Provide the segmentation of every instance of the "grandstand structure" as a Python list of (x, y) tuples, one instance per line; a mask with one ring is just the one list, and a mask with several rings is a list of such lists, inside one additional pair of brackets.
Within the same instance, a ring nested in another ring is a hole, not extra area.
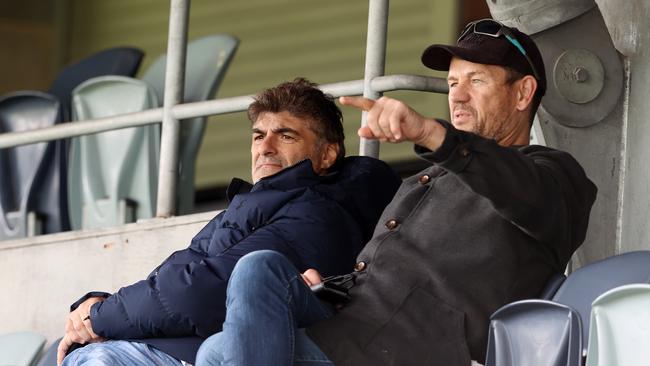
[[(650, 249), (650, 231), (647, 224), (650, 198), (647, 182), (650, 176), (644, 162), (650, 155), (650, 124), (646, 123), (650, 110), (650, 52), (647, 47), (650, 42), (650, 7), (645, 0), (632, 0), (622, 4), (614, 0), (486, 0), (493, 17), (533, 35), (545, 57), (550, 88), (537, 117), (535, 128), (538, 141), (570, 152), (578, 159), (600, 189), (586, 241), (573, 260), (573, 268), (579, 268), (601, 259), (626, 252)], [(163, 106), (138, 112), (33, 130), (0, 134), (0, 150), (30, 144), (160, 123), (162, 131), (155, 217), (119, 226), (66, 232), (0, 241), (0, 334), (28, 329), (40, 333), (51, 341), (61, 336), (68, 307), (79, 295), (92, 290), (112, 291), (142, 278), (171, 252), (185, 247), (193, 235), (215, 215), (215, 211), (176, 216), (179, 152), (178, 143), (182, 120), (245, 111), (252, 98), (250, 94), (183, 104), (184, 67), (188, 38), (190, 0), (171, 0)], [(399, 74), (385, 74), (389, 10), (389, 0), (369, 0), (363, 78), (321, 84), (322, 89), (333, 95), (362, 95), (374, 99), (387, 91), (406, 90), (446, 93), (446, 81), (438, 77), (416, 75), (407, 70)], [(378, 143), (361, 140), (358, 154), (380, 157)]]

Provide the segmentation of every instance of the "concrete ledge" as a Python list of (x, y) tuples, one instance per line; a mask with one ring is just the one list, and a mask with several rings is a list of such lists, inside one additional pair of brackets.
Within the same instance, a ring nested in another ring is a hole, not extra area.
[(47, 337), (49, 343), (62, 335), (70, 304), (87, 292), (92, 290), (113, 292), (121, 287), (142, 279), (173, 251), (187, 247), (191, 239), (218, 211), (163, 219), (152, 219), (117, 227), (61, 233), (0, 242), (0, 334), (23, 330), (35, 331)]

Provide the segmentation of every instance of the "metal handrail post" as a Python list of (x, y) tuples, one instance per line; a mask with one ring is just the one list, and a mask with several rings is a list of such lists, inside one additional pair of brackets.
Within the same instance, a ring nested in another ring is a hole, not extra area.
[[(384, 75), (385, 69), (386, 45), (388, 13), (389, 4), (389, 0), (369, 0), (368, 25), (367, 34), (366, 55), (364, 77), (364, 89), (363, 96), (372, 99), (376, 99), (380, 97), (381, 93), (373, 91), (371, 87), (371, 82), (373, 78)], [(379, 142), (375, 140), (360, 139), (359, 155), (378, 158), (379, 154)], [(362, 112), (362, 126), (366, 124), (367, 112)]]
[[(71, 123), (59, 124), (45, 128), (18, 132), (0, 133), (0, 149), (8, 148), (35, 143), (96, 133), (124, 128), (143, 126), (161, 122), (163, 118), (163, 108), (156, 108), (143, 111)], [(173, 116), (179, 120), (244, 111), (253, 100), (253, 95), (240, 96), (192, 103), (177, 104), (172, 108)], [(437, 93), (448, 93), (447, 79), (427, 76), (399, 74), (389, 75), (379, 76), (371, 80), (371, 89), (380, 93), (388, 91), (401, 90), (410, 90), (425, 91)], [(363, 95), (364, 80), (360, 79), (319, 85), (323, 91), (334, 96), (353, 95)]]
[(165, 84), (159, 172), (156, 212), (156, 217), (169, 217), (174, 214), (176, 206), (176, 187), (177, 183), (180, 124), (178, 119), (174, 115), (172, 109), (175, 105), (182, 103), (184, 88), (188, 21), (190, 0), (171, 0), (166, 69), (165, 74)]

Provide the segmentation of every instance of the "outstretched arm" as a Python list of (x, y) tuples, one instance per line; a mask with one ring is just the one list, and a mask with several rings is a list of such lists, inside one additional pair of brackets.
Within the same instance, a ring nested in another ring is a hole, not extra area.
[(388, 142), (410, 141), (416, 144), (416, 150), (420, 155), (459, 177), (470, 189), (490, 200), (498, 211), (528, 234), (543, 242), (571, 243), (575, 245), (583, 240), (579, 235), (595, 198), (596, 189), (577, 162), (567, 153), (541, 147), (528, 147), (521, 149), (502, 147), (492, 140), (467, 132), (457, 130), (449, 123), (424, 117), (402, 102), (391, 98), (383, 97), (375, 101), (360, 97), (340, 97), (340, 104), (354, 107), (367, 112), (367, 125), (360, 128), (358, 133), (361, 137)]

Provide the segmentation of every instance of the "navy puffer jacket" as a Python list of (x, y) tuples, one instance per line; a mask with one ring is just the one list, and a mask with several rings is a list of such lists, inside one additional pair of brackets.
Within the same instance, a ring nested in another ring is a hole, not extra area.
[[(262, 179), (247, 193), (236, 193), (246, 184), (235, 179), (229, 188), (231, 201), (227, 209), (216, 216), (193, 238), (189, 247), (174, 253), (144, 280), (123, 288), (92, 307), (91, 318), (93, 329), (97, 334), (110, 339), (123, 339), (200, 337), (192, 349), (177, 350), (155, 342), (145, 341), (176, 357), (191, 362), (201, 339), (220, 331), (225, 317), (225, 298), (228, 279), (237, 261), (246, 254), (257, 250), (268, 249), (282, 253), (290, 259), (301, 272), (313, 267), (325, 275), (347, 273), (354, 263), (355, 257), (371, 236), (377, 220), (399, 186), (400, 180), (386, 164), (378, 160), (365, 157), (347, 157), (337, 172), (320, 177), (313, 172), (310, 161), (306, 160), (275, 175)], [(73, 307), (87, 297), (98, 293), (90, 293), (73, 305)]]

